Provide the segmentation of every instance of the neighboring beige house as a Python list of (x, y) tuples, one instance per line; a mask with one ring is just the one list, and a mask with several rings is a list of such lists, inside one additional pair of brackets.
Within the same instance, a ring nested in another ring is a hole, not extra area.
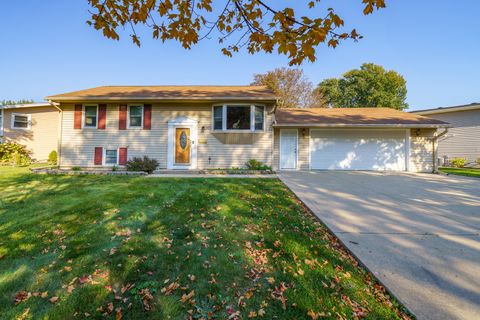
[(28, 150), (32, 152), (32, 156), (35, 161), (42, 162), (48, 160), (48, 156), (51, 151), (56, 151), (58, 146), (59, 127), (60, 111), (49, 103), (35, 103), (33, 104), (24, 104), (0, 106), (0, 142), (5, 142), (12, 141), (26, 146)]
[(450, 123), (452, 127), (446, 135), (439, 139), (438, 156), (441, 160), (460, 157), (465, 158), (470, 162), (474, 162), (480, 159), (480, 103), (471, 103), (473, 104), (457, 106), (422, 110), (411, 112), (419, 115), (423, 115)]
[(103, 168), (122, 166), (132, 157), (145, 155), (157, 159), (161, 169), (204, 169), (242, 167), (248, 159), (255, 159), (278, 170), (391, 170), (395, 171), (430, 172), (434, 170), (433, 163), (437, 129), (449, 125), (444, 122), (391, 109), (378, 108), (338, 109), (303, 109), (275, 110), (276, 97), (268, 88), (257, 86), (107, 86), (50, 96), (45, 99), (62, 110), (61, 116), (59, 161), (61, 167), (68, 168), (73, 166)]

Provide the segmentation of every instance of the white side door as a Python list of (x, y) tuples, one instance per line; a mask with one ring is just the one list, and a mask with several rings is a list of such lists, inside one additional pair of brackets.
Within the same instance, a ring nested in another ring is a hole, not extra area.
[(298, 129), (280, 129), (280, 169), (297, 169), (297, 162), (298, 140)]

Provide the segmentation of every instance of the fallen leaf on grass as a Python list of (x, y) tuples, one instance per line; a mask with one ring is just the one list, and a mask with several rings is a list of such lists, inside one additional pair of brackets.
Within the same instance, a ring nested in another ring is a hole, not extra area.
[(153, 296), (150, 292), (149, 289), (144, 289), (140, 291), (139, 294), (142, 298), (143, 306), (144, 304), (144, 309), (145, 311), (149, 311), (152, 309), (152, 305), (150, 303), (151, 300), (153, 300)]
[(16, 319), (18, 320), (25, 320), (29, 314), (30, 308), (26, 308), (22, 314)]
[(173, 291), (174, 291), (180, 286), (179, 283), (175, 282), (172, 282), (170, 285), (161, 289), (161, 293), (164, 293), (165, 295), (169, 295), (173, 293)]
[(79, 282), (80, 284), (84, 284), (89, 282), (91, 281), (89, 277), (87, 276), (83, 276), (79, 278)]
[(317, 313), (312, 310), (309, 310), (307, 313), (307, 314), (312, 320), (316, 320), (321, 317), (325, 317), (326, 315), (325, 313), (321, 312), (319, 312)]
[(187, 294), (183, 294), (181, 298), (181, 302), (184, 303), (185, 303), (193, 298), (193, 297), (195, 293), (193, 289), (191, 292)]
[(22, 302), (27, 300), (30, 296), (31, 294), (27, 292), (24, 290), (23, 290), (19, 292), (15, 295), (15, 301), (14, 299), (15, 305), (17, 305)]
[(121, 320), (123, 317), (122, 308), (120, 307), (118, 308), (116, 308), (116, 315), (115, 319), (117, 320)]

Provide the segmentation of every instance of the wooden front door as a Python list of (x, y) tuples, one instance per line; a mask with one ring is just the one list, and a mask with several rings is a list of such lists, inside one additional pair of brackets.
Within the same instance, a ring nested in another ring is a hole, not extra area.
[(183, 164), (187, 165), (190, 164), (191, 149), (190, 136), (190, 128), (175, 128), (175, 164)]

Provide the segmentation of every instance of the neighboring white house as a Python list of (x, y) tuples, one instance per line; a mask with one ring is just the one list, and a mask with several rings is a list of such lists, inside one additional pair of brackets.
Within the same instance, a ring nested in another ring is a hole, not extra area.
[(414, 113), (450, 123), (453, 126), (449, 130), (448, 134), (439, 139), (438, 153), (438, 157), (442, 159), (446, 157), (449, 159), (459, 157), (466, 158), (468, 162), (473, 162), (480, 159), (480, 103), (471, 103), (473, 104), (448, 107), (443, 107), (432, 109), (421, 110), (411, 112)]

